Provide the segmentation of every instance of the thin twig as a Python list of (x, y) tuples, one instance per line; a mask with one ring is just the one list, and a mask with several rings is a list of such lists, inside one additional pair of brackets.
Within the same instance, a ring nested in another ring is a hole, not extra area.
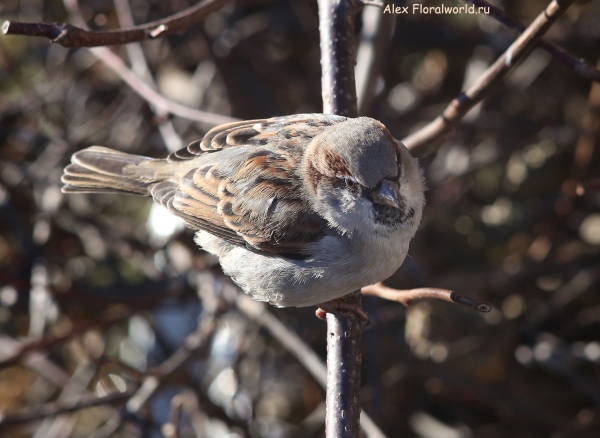
[[(139, 95), (156, 108), (158, 112), (170, 113), (180, 117), (212, 125), (218, 125), (238, 121), (238, 119), (202, 111), (179, 104), (168, 99), (158, 93), (150, 86), (141, 80), (134, 72), (130, 70), (118, 56), (108, 49), (104, 47), (92, 47), (88, 49), (94, 56), (104, 63), (111, 69)], [(40, 26), (52, 26), (42, 23), (28, 23), (27, 26), (18, 27), (19, 23), (6, 21), (3, 26), (3, 32), (7, 34), (14, 34), (32, 36), (36, 36)], [(77, 22), (82, 23), (83, 21), (79, 14), (76, 0), (64, 0), (65, 7), (71, 16), (77, 18)], [(209, 0), (213, 5), (227, 0)], [(17, 34), (14, 26), (17, 26), (19, 30)], [(133, 40), (127, 42), (134, 42), (139, 40)], [(178, 17), (181, 13), (172, 17)]]
[(213, 334), (216, 327), (216, 318), (218, 313), (220, 313), (220, 309), (210, 307), (205, 305), (203, 314), (197, 328), (194, 332), (187, 336), (182, 347), (175, 351), (172, 355), (159, 365), (149, 370), (139, 389), (127, 402), (127, 409), (129, 413), (136, 413), (140, 411), (154, 394), (160, 385), (160, 380), (172, 374), (183, 366), (197, 352), (206, 345), (211, 335)]
[(196, 437), (201, 437), (205, 436), (205, 429), (207, 424), (210, 420), (206, 413), (201, 410), (199, 400), (196, 392), (190, 388), (186, 388), (176, 396), (182, 401), (182, 411), (186, 413), (187, 420)]
[(104, 328), (118, 321), (130, 317), (141, 309), (128, 308), (123, 306), (116, 306), (113, 308), (109, 309), (100, 316), (93, 319), (87, 319), (81, 322), (74, 323), (70, 329), (59, 335), (50, 334), (36, 340), (22, 343), (11, 352), (0, 359), (0, 367), (9, 365), (21, 359), (28, 353), (47, 348), (70, 339), (74, 335), (78, 333), (82, 333), (93, 328)]
[(359, 114), (364, 115), (368, 114), (375, 96), (378, 81), (389, 46), (393, 32), (396, 16), (387, 17), (379, 10), (375, 8), (364, 8), (362, 14), (362, 27), (360, 35), (360, 41), (357, 52), (355, 69), (358, 107)]
[(123, 421), (123, 417), (120, 412), (114, 411), (110, 416), (105, 422), (102, 426), (97, 429), (90, 435), (86, 438), (108, 438), (113, 437), (115, 433), (121, 426)]
[(161, 430), (165, 438), (179, 438), (179, 425), (183, 403), (184, 403), (184, 397), (178, 394), (172, 398), (171, 403), (171, 409), (169, 421), (168, 423), (164, 424)]
[(102, 47), (95, 47), (89, 49), (91, 53), (110, 68), (137, 93), (144, 99), (159, 109), (166, 112), (188, 119), (213, 125), (217, 125), (239, 121), (239, 119), (206, 112), (181, 105), (166, 98), (158, 93), (145, 83), (140, 80), (131, 70), (127, 68), (123, 61), (109, 49)]
[[(126, 409), (129, 414), (137, 414), (146, 404), (160, 387), (161, 380), (177, 371), (202, 348), (206, 345), (211, 335), (216, 327), (216, 318), (220, 310), (209, 305), (205, 305), (205, 312), (202, 317), (197, 328), (194, 332), (187, 336), (182, 347), (175, 351), (172, 355), (159, 365), (149, 370), (146, 376), (139, 387), (134, 390), (127, 391), (127, 398)], [(98, 433), (98, 437), (102, 437), (109, 436), (120, 427), (123, 419), (123, 415), (119, 414), (103, 427), (101, 432)]]
[[(28, 368), (37, 373), (56, 386), (63, 387), (69, 383), (71, 376), (56, 364), (42, 352), (38, 351), (31, 351), (22, 355), (22, 363)], [(14, 356), (16, 352), (20, 351), (23, 342), (16, 340), (5, 335), (0, 335), (0, 358), (9, 357)]]
[[(325, 364), (311, 348), (295, 333), (268, 311), (264, 303), (257, 302), (237, 289), (230, 295), (235, 297), (235, 305), (244, 315), (267, 330), (284, 348), (294, 356), (323, 388), (326, 388), (327, 382), (327, 369)], [(368, 438), (386, 438), (383, 433), (363, 410), (360, 415), (360, 425)]]
[[(151, 308), (167, 297), (180, 296), (180, 291), (173, 293), (169, 293), (151, 298), (146, 300), (124, 304), (113, 305), (99, 316), (95, 318), (74, 322), (68, 330), (60, 334), (47, 334), (38, 339), (25, 342), (16, 343), (2, 355), (0, 355), (0, 367), (6, 366), (22, 359), (27, 363), (40, 359), (40, 351), (70, 339), (75, 335), (89, 330), (95, 328), (105, 328), (121, 320), (129, 317), (143, 310)], [(20, 282), (16, 281), (12, 284), (29, 284), (26, 282)], [(106, 306), (106, 302), (100, 301), (100, 305)]]
[[(92, 362), (83, 359), (74, 371), (69, 382), (63, 389), (55, 402), (75, 402), (81, 398), (86, 391), (91, 381), (95, 376), (97, 368)], [(76, 423), (76, 416), (67, 414), (46, 418), (40, 424), (32, 438), (54, 438), (63, 434), (69, 435)]]
[[(148, 66), (141, 43), (133, 43), (125, 46), (127, 51), (131, 66), (131, 70), (144, 82), (149, 85), (152, 89), (157, 90), (156, 84)], [(166, 117), (166, 114), (157, 107), (150, 105), (150, 107), (157, 117), (161, 121), (158, 125), (158, 129), (169, 152), (174, 152), (180, 149), (183, 145), (183, 141), (174, 128), (172, 121)], [(133, 18), (129, 4), (129, 0), (114, 0), (115, 8), (120, 25), (124, 27), (130, 27), (134, 26)]]
[(397, 301), (408, 307), (414, 300), (421, 299), (435, 299), (447, 301), (453, 303), (459, 304), (486, 314), (492, 309), (489, 305), (449, 290), (433, 288), (421, 288), (406, 290), (393, 289), (385, 286), (381, 282), (376, 284), (361, 288), (361, 294), (366, 295), (375, 296), (392, 301)]
[[(600, 127), (600, 84), (593, 83), (590, 89), (586, 114), (582, 117), (582, 128), (574, 151), (573, 162), (569, 171), (571, 179), (573, 180), (573, 191), (567, 195), (573, 196), (585, 194), (586, 186), (593, 188), (593, 180), (585, 182), (596, 147), (598, 131)], [(568, 186), (568, 184), (563, 184), (563, 189)], [(598, 64), (600, 67), (600, 60)]]
[(247, 317), (267, 329), (276, 340), (295, 356), (304, 367), (315, 379), (322, 387), (326, 387), (326, 369), (325, 365), (313, 350), (300, 339), (295, 333), (291, 331), (271, 313), (267, 311), (264, 305), (241, 293), (237, 293), (235, 301), (236, 307)]
[(375, 6), (381, 8), (385, 7), (384, 3), (376, 1), (370, 0), (359, 0), (362, 5), (367, 6)]
[(25, 408), (7, 413), (0, 413), (0, 429), (8, 426), (36, 420), (82, 409), (107, 404), (111, 404), (120, 402), (129, 397), (135, 392), (136, 388), (133, 386), (126, 389), (122, 392), (115, 392), (102, 397), (97, 397), (93, 394), (87, 394), (78, 399), (67, 402), (62, 401), (53, 402), (32, 408)]
[(90, 31), (65, 23), (30, 23), (11, 21), (5, 21), (2, 26), (2, 33), (9, 35), (21, 35), (45, 37), (66, 47), (93, 47), (111, 45), (118, 45), (147, 40), (165, 36), (182, 31), (198, 23), (209, 14), (219, 9), (230, 0), (204, 0), (196, 5), (164, 19), (125, 29), (118, 29), (106, 31)]
[[(544, 39), (540, 39), (538, 43), (539, 47), (546, 51), (558, 60), (571, 67), (576, 73), (585, 78), (593, 81), (600, 82), (600, 71), (584, 59), (574, 57), (557, 45)], [(506, 13), (499, 8), (484, 0), (467, 0), (475, 5), (489, 8), (489, 16), (493, 18), (511, 30), (519, 34), (525, 30), (525, 26), (509, 17)]]
[(401, 140), (413, 153), (417, 153), (426, 147), (442, 139), (444, 135), (452, 131), (455, 125), (479, 102), (488, 95), (492, 87), (504, 77), (508, 72), (512, 68), (532, 50), (543, 35), (549, 28), (568, 8), (575, 0), (553, 0), (544, 10), (518, 38), (472, 86), (452, 101), (440, 116), (416, 132)]

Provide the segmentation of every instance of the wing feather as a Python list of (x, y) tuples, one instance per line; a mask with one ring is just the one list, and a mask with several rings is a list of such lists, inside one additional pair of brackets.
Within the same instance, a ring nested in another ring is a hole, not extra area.
[(177, 181), (162, 182), (154, 186), (151, 193), (154, 199), (182, 218), (192, 228), (204, 230), (235, 244), (266, 252), (306, 256), (305, 246), (321, 238), (329, 228), (326, 220), (312, 212), (303, 190), (297, 171), (304, 150), (311, 140), (329, 126), (347, 119), (339, 116), (309, 114), (232, 123), (214, 128), (201, 140), (192, 143), (185, 148), (169, 155), (167, 161), (172, 163), (187, 160), (197, 160), (198, 166), (194, 166)]

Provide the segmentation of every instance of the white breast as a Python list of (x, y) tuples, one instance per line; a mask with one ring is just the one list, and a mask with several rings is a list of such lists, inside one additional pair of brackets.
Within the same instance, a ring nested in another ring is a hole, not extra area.
[(251, 294), (256, 300), (265, 301), (280, 307), (313, 305), (341, 297), (362, 287), (385, 279), (394, 273), (403, 262), (407, 252), (410, 236), (400, 231), (384, 236), (358, 230), (351, 238), (332, 233), (317, 241), (311, 251), (315, 256), (308, 260), (300, 261), (256, 253), (229, 243), (206, 232), (199, 231), (196, 236), (196, 242), (206, 250), (220, 257), (222, 268), (245, 292)]

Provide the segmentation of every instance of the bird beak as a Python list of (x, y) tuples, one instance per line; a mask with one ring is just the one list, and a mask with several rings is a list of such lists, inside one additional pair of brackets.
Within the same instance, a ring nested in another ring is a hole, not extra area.
[(398, 191), (398, 189), (396, 185), (390, 181), (385, 180), (381, 182), (381, 186), (373, 190), (371, 194), (373, 201), (377, 203), (386, 205), (394, 207), (400, 209), (401, 205), (400, 197)]

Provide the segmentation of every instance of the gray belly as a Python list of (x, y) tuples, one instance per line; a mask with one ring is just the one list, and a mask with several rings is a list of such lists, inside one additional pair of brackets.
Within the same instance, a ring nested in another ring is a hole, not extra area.
[(304, 260), (292, 260), (277, 256), (259, 254), (231, 244), (204, 231), (198, 231), (195, 241), (207, 251), (218, 256), (224, 272), (247, 293), (257, 300), (268, 302), (279, 307), (302, 306), (314, 305), (340, 297), (359, 289), (363, 286), (388, 278), (400, 265), (406, 253), (405, 249), (386, 238), (384, 248), (364, 246), (352, 247), (360, 243), (360, 239), (348, 239), (337, 236), (327, 236), (319, 241), (317, 247), (313, 248), (318, 256)]

